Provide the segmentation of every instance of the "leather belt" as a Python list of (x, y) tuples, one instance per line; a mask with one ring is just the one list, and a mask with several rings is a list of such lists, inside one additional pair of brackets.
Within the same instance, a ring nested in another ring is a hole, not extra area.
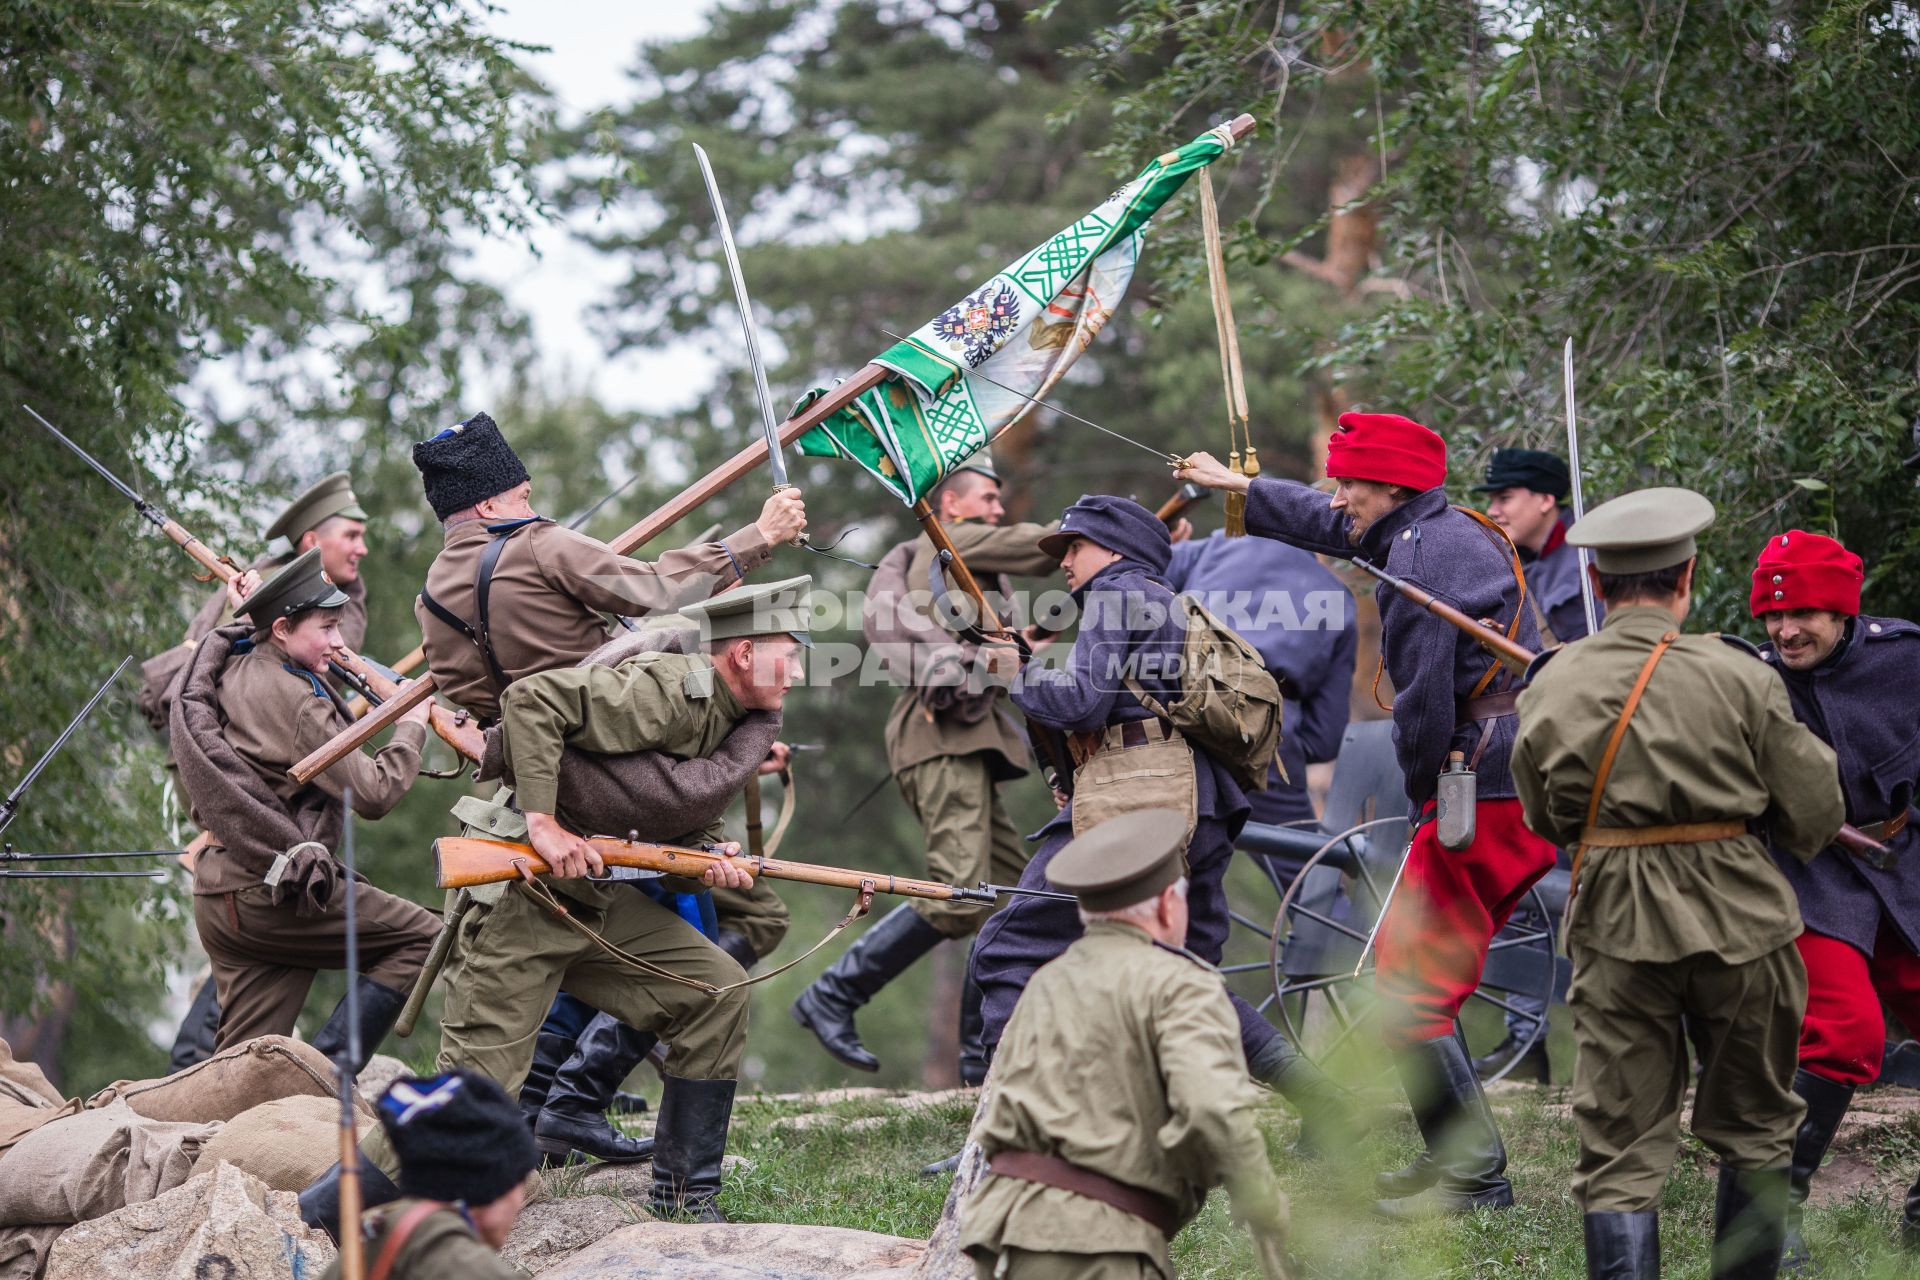
[(1144, 1221), (1170, 1238), (1177, 1233), (1180, 1224), (1177, 1208), (1167, 1197), (1123, 1183), (1056, 1156), (1020, 1151), (1004, 1151), (991, 1157), (987, 1166), (990, 1173), (1058, 1188), (1110, 1205)]
[(1579, 843), (1586, 846), (1611, 847), (1638, 847), (1672, 844), (1700, 843), (1733, 838), (1746, 834), (1747, 828), (1743, 819), (1627, 828), (1590, 826), (1582, 830)]
[(1515, 690), (1496, 694), (1489, 694), (1466, 699), (1459, 703), (1457, 709), (1457, 725), (1494, 719), (1516, 714), (1519, 691)]
[(1122, 722), (1095, 732), (1072, 732), (1067, 735), (1069, 750), (1077, 768), (1102, 749), (1123, 749), (1147, 745), (1152, 742), (1169, 740), (1175, 732), (1158, 718)]
[(1908, 824), (1909, 811), (1903, 811), (1894, 817), (1880, 822), (1862, 825), (1859, 829), (1870, 838), (1883, 844), (1888, 842), (1905, 829)]

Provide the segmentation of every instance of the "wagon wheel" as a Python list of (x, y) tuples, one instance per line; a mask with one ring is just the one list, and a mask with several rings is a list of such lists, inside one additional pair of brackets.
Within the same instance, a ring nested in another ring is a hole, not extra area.
[[(1257, 904), (1242, 898), (1240, 907), (1235, 907), (1231, 896), (1228, 905), (1230, 929), (1241, 931), (1234, 936), (1257, 938), (1262, 958), (1248, 962), (1223, 961), (1219, 967), (1221, 973), (1231, 979), (1239, 975), (1258, 973), (1265, 979), (1270, 971), (1270, 962), (1265, 956), (1272, 943), (1272, 931), (1264, 916), (1269, 909), (1263, 901)], [(1235, 853), (1246, 858), (1258, 869), (1260, 881), (1271, 888), (1274, 902), (1284, 901), (1290, 883), (1274, 865), (1281, 855), (1242, 846)], [(1259, 1012), (1271, 1019), (1275, 998), (1270, 983), (1263, 981), (1267, 993), (1255, 1004)], [(1318, 819), (1302, 818), (1276, 825), (1295, 830), (1318, 828)], [(1250, 941), (1244, 945), (1230, 943), (1229, 950), (1240, 955), (1249, 954)], [(1247, 891), (1242, 885), (1231, 890), (1235, 898)], [(1253, 991), (1243, 989), (1240, 993), (1252, 999)]]
[[(1344, 1051), (1379, 1043), (1375, 1027), (1378, 1016), (1373, 988), (1374, 952), (1360, 965), (1360, 957), (1403, 855), (1405, 819), (1389, 818), (1363, 823), (1331, 838), (1304, 866), (1283, 897), (1270, 938), (1268, 963), (1274, 991), (1261, 1008), (1278, 1006), (1282, 1027), (1303, 1053), (1328, 1070)], [(1556, 979), (1553, 920), (1537, 890), (1529, 890), (1523, 906), (1491, 942), (1481, 985), (1470, 998), (1507, 1012), (1519, 1012), (1514, 997), (1532, 997), (1543, 1009), (1551, 1000)], [(1543, 1020), (1535, 1018), (1531, 1031), (1489, 1079), (1506, 1076), (1544, 1030)], [(1397, 838), (1373, 852), (1367, 829), (1398, 825)], [(1336, 883), (1326, 872), (1338, 872)]]

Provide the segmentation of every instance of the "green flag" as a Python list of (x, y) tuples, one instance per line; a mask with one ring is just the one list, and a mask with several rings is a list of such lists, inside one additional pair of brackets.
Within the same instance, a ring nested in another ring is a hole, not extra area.
[[(1028, 397), (1043, 398), (1111, 318), (1136, 268), (1147, 221), (1190, 175), (1223, 154), (1233, 141), (1227, 126), (1220, 126), (1174, 151), (1161, 155), (1098, 207), (1013, 263), (909, 337), (874, 359), (892, 375), (799, 439), (802, 454), (848, 457), (863, 467), (904, 502), (912, 504), (1029, 409)], [(795, 406), (796, 414), (825, 391), (817, 388)]]

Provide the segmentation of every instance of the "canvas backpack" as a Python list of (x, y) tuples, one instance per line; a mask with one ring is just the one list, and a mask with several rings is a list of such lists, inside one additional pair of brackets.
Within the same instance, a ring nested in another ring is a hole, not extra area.
[(1243, 789), (1265, 790), (1280, 739), (1282, 712), (1280, 689), (1253, 646), (1189, 595), (1175, 597), (1185, 619), (1180, 672), (1181, 698), (1166, 708), (1130, 676), (1124, 683), (1142, 704), (1220, 762)]

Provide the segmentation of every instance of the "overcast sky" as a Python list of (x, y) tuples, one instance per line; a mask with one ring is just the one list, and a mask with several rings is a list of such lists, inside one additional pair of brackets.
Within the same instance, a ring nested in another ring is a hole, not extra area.
[[(712, 378), (712, 363), (696, 349), (630, 353), (611, 358), (587, 327), (586, 313), (623, 274), (620, 264), (581, 243), (563, 226), (536, 229), (532, 251), (520, 237), (476, 244), (473, 262), (477, 273), (503, 287), (514, 302), (530, 314), (548, 375), (569, 385), (583, 385), (615, 408), (667, 409), (687, 402)], [(685, 37), (702, 29), (712, 0), (498, 0), (494, 28), (504, 38), (549, 47), (550, 51), (527, 58), (534, 72), (551, 86), (570, 119), (625, 98), (627, 90), (626, 72), (642, 42)]]

